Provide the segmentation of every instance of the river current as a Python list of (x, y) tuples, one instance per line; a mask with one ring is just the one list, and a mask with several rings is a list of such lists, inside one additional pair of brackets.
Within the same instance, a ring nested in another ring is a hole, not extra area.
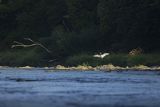
[(0, 68), (0, 107), (160, 107), (160, 72), (156, 71), (123, 71), (119, 72), (113, 71), (114, 72), (91, 71), (70, 71), (48, 70), (41, 68), (26, 69), (10, 68)]

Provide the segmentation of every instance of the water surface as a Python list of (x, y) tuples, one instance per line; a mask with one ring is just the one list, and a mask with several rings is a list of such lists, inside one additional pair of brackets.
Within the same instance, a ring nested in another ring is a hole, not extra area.
[(8, 68), (0, 68), (0, 107), (156, 107), (160, 106), (160, 73), (155, 71), (156, 72), (146, 72), (139, 71), (111, 72), (89, 71), (68, 71), (70, 72), (62, 71), (57, 71), (51, 72), (47, 70), (38, 68), (30, 69), (26, 69)]

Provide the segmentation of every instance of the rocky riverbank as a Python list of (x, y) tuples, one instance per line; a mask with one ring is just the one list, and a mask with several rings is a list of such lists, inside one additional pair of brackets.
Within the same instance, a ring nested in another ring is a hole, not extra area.
[(126, 71), (130, 70), (143, 71), (160, 71), (160, 67), (158, 66), (150, 67), (143, 65), (134, 66), (132, 67), (127, 67), (129, 66), (125, 67), (115, 66), (111, 64), (107, 64), (109, 65), (103, 65), (95, 67), (84, 65), (80, 65), (76, 67), (66, 67), (61, 65), (57, 65), (54, 69), (61, 70), (92, 70), (107, 71), (125, 71), (128, 70)]
[[(81, 65), (74, 67), (67, 67), (62, 65), (58, 65), (53, 67), (39, 67), (41, 69), (50, 70), (50, 71), (54, 70), (52, 71), (57, 70), (63, 70), (70, 71), (68, 70), (74, 71), (72, 70), (85, 71), (90, 71), (90, 70), (94, 71), (92, 70), (97, 71), (130, 71), (128, 70), (135, 71), (160, 71), (160, 66), (156, 66), (148, 67), (150, 66), (141, 65), (130, 67), (126, 66), (126, 67), (115, 66), (111, 64), (106, 64), (108, 65), (103, 65), (94, 67), (86, 65)], [(37, 68), (37, 67), (25, 66), (23, 67), (15, 67), (13, 68), (26, 69), (32, 69)], [(10, 68), (11, 67), (5, 66), (0, 66), (0, 69)]]

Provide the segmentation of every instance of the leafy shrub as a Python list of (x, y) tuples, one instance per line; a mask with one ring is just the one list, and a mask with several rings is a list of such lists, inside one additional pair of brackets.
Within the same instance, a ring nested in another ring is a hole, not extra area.
[(145, 63), (147, 60), (146, 56), (142, 55), (136, 55), (134, 56), (129, 56), (127, 60), (127, 62), (128, 66), (141, 65), (145, 65)]
[(83, 64), (93, 66), (101, 65), (102, 64), (102, 60), (98, 58), (94, 58), (92, 55), (86, 54), (78, 54), (80, 55), (75, 55), (68, 58), (67, 59), (65, 63), (65, 64), (69, 66), (72, 66), (85, 65)]
[(38, 53), (37, 52), (37, 51), (33, 49), (34, 50), (29, 50), (13, 51), (1, 52), (0, 55), (0, 65), (7, 66), (39, 66), (40, 64), (41, 59), (42, 61), (42, 55)]
[(144, 54), (131, 56), (127, 54), (112, 54), (108, 56), (107, 56), (103, 59), (99, 58), (95, 58), (91, 55), (87, 54), (81, 54), (77, 55), (71, 56), (68, 58), (67, 59), (65, 64), (70, 66), (74, 66), (86, 64), (92, 66), (104, 65), (108, 64), (112, 64), (116, 66), (123, 66), (121, 67), (130, 66), (143, 65), (152, 66), (156, 66), (160, 65), (160, 55), (158, 54)]
[(107, 56), (104, 58), (103, 63), (104, 64), (110, 64), (110, 63), (117, 66), (126, 66), (127, 64), (127, 55), (123, 54), (112, 54), (114, 55)]

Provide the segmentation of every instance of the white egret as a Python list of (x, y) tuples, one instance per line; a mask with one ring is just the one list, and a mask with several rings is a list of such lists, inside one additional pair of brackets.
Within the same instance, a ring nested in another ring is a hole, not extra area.
[(93, 57), (102, 58), (102, 59), (106, 56), (110, 55), (110, 53), (105, 53), (101, 54), (102, 53), (93, 55)]

